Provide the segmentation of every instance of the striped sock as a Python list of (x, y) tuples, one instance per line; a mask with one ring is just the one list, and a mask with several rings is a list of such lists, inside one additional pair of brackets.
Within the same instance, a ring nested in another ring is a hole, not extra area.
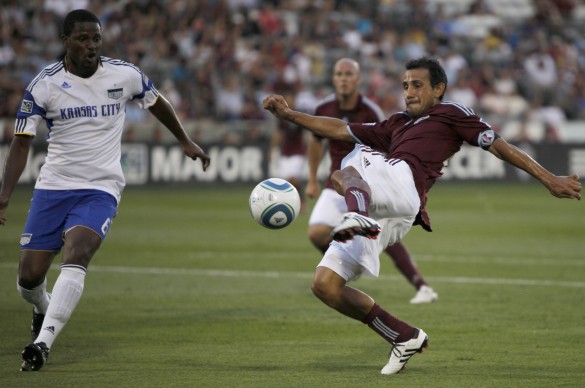
[(392, 344), (406, 341), (414, 337), (415, 328), (393, 316), (387, 312), (378, 305), (375, 304), (362, 322), (368, 325), (373, 330), (381, 336), (387, 341)]
[(364, 216), (368, 216), (368, 209), (370, 202), (370, 195), (365, 190), (355, 187), (351, 187), (346, 190), (345, 194), (345, 198), (349, 213), (350, 212), (355, 212)]

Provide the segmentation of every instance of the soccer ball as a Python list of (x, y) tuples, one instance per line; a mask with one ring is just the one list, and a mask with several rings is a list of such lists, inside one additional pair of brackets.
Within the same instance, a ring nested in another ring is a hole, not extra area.
[(252, 191), (249, 200), (249, 208), (252, 216), (256, 222), (265, 227), (271, 229), (281, 229), (291, 224), (299, 214), (300, 208), (300, 197), (295, 187), (286, 180), (278, 178), (269, 178), (259, 183)]

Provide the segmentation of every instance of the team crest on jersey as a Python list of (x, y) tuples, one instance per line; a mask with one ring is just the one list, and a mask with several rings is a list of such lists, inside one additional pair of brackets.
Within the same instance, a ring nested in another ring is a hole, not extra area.
[(31, 114), (33, 111), (33, 105), (34, 105), (33, 101), (28, 100), (24, 99), (21, 104), (20, 112)]
[(495, 139), (495, 133), (493, 130), (489, 129), (490, 130), (483, 131), (479, 136), (479, 145), (483, 148), (489, 148), (489, 146), (491, 146)]
[(21, 235), (20, 244), (23, 245), (23, 246), (26, 245), (31, 242), (32, 234), (30, 233), (24, 233)]
[(108, 89), (108, 98), (114, 99), (116, 100), (122, 97), (123, 95), (123, 88), (118, 88), (114, 89)]

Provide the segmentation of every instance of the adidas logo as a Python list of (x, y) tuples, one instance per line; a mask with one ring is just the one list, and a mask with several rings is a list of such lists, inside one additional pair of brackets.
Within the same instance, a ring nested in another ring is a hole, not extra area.
[(65, 89), (71, 88), (71, 85), (64, 81), (61, 86), (64, 90)]
[(364, 157), (364, 163), (365, 167), (367, 167), (371, 165), (371, 164), (368, 159)]
[(52, 334), (54, 334), (55, 330), (54, 326), (48, 326), (43, 329), (46, 330), (50, 332)]

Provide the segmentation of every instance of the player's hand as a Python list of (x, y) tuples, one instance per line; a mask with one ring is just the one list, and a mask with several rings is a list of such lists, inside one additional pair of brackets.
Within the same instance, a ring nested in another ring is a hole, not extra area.
[(580, 194), (582, 187), (578, 174), (574, 174), (570, 176), (555, 176), (552, 181), (549, 185), (548, 188), (552, 195), (559, 198), (567, 198), (581, 200), (581, 194)]
[(280, 118), (282, 118), (285, 116), (286, 112), (290, 110), (289, 106), (283, 96), (277, 95), (270, 95), (264, 99), (263, 104), (263, 108), (269, 111), (274, 115)]
[(308, 180), (305, 189), (305, 194), (310, 198), (315, 198), (319, 195), (320, 189), (320, 184), (315, 180)]
[(185, 154), (189, 157), (194, 160), (200, 159), (202, 163), (203, 170), (206, 171), (206, 170), (210, 164), (210, 158), (198, 145), (191, 141), (184, 149)]

